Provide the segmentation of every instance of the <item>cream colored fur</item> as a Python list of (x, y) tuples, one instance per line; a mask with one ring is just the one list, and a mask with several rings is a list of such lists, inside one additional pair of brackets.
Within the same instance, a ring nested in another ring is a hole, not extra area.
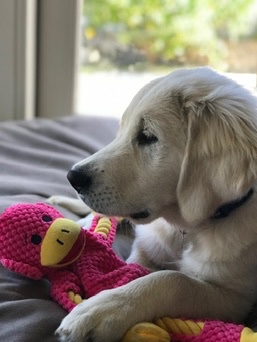
[[(251, 93), (228, 78), (208, 68), (178, 70), (147, 85), (136, 95), (123, 115), (118, 136), (109, 146), (74, 166), (73, 170), (89, 175), (92, 181), (89, 187), (79, 188), (79, 194), (88, 206), (104, 214), (124, 216), (129, 218), (146, 211), (149, 217), (133, 220), (138, 224), (136, 236), (129, 262), (139, 262), (157, 271), (116, 289), (107, 290), (80, 304), (64, 319), (58, 331), (62, 341), (118, 342), (128, 328), (136, 323), (166, 316), (177, 317), (212, 318), (239, 322), (245, 318), (257, 297), (257, 203), (256, 190), (257, 168), (257, 100)], [(213, 214), (222, 204), (242, 198), (252, 187), (254, 192), (250, 199), (226, 218), (214, 219)], [(151, 140), (142, 143), (142, 134)]]

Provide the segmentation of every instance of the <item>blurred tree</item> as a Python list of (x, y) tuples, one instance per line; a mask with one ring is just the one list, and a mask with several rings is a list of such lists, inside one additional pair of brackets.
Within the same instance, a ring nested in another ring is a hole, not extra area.
[(84, 16), (86, 20), (86, 33), (87, 39), (92, 39), (95, 35), (104, 30), (108, 30), (114, 34), (118, 42), (125, 45), (132, 45), (145, 52), (148, 60), (154, 63), (159, 62), (168, 62), (174, 60), (182, 62), (186, 60), (193, 62), (197, 58), (202, 64), (208, 56), (208, 62), (215, 61), (222, 61), (225, 51), (222, 42), (236, 39), (249, 31), (249, 25), (248, 14), (255, 0), (221, 0), (215, 1), (209, 0), (95, 0), (84, 0)]

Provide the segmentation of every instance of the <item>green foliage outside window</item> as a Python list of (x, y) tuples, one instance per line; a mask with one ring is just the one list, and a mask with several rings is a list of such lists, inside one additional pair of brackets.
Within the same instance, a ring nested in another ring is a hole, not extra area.
[(199, 56), (208, 56), (209, 60), (214, 60), (221, 61), (224, 55), (225, 51), (223, 43), (226, 41), (233, 41), (254, 32), (254, 23), (249, 23), (249, 15), (255, 0), (139, 0), (84, 0), (84, 16), (86, 20), (85, 34), (89, 40), (105, 28), (111, 27), (118, 42), (125, 45), (132, 45), (139, 49), (144, 51), (148, 60), (154, 63), (161, 61), (183, 60), (187, 55), (196, 53)]

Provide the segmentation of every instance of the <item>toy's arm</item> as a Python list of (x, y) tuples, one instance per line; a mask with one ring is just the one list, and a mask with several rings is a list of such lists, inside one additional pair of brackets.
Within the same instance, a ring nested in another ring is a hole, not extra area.
[(116, 232), (118, 221), (116, 218), (101, 217), (97, 215), (96, 215), (93, 220), (91, 227), (90, 227), (89, 231), (99, 234), (102, 238), (102, 240), (108, 242), (108, 245), (111, 246), (114, 240)]
[(69, 271), (65, 270), (56, 270), (48, 277), (51, 283), (51, 297), (62, 306), (62, 307), (68, 311), (71, 311), (78, 303), (82, 302), (82, 298), (83, 294), (81, 282), (77, 276), (73, 273)]

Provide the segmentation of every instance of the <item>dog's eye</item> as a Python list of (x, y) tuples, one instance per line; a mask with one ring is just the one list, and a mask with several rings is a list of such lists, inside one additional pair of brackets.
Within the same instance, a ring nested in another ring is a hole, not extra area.
[(158, 138), (153, 134), (145, 130), (143, 130), (139, 132), (136, 139), (139, 146), (140, 145), (148, 145), (156, 143), (158, 140)]

